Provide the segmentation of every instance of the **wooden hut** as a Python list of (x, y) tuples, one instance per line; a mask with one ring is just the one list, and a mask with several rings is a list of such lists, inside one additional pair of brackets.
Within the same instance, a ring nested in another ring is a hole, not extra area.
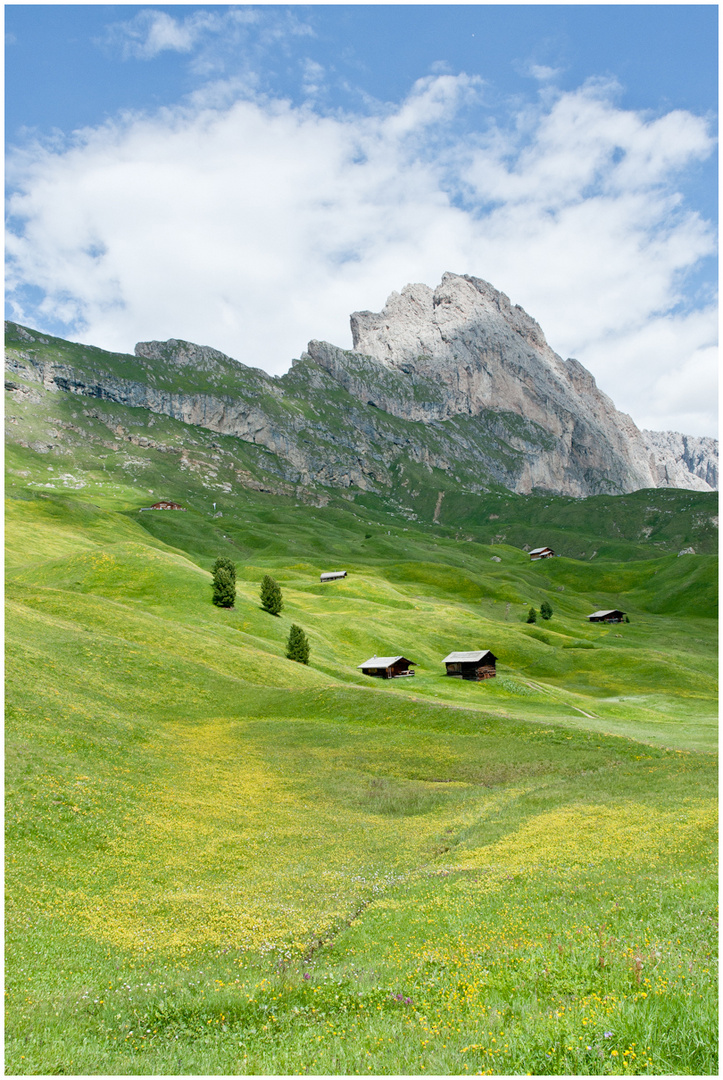
[(447, 676), (477, 681), (496, 676), (496, 656), (489, 650), (479, 650), (481, 651), (451, 652), (444, 660)]
[(184, 512), (185, 508), (178, 504), (169, 500), (162, 500), (150, 506), (150, 509), (157, 510), (180, 510)]
[(625, 612), (615, 609), (611, 610), (603, 610), (595, 612), (588, 616), (589, 621), (594, 622), (619, 623), (623, 622), (625, 617)]
[(415, 672), (409, 669), (416, 664), (403, 656), (379, 657), (375, 656), (357, 667), (366, 675), (383, 678), (392, 678), (414, 676)]
[(532, 549), (529, 553), (531, 561), (535, 561), (546, 558), (553, 557), (555, 553), (552, 548), (546, 547)]
[(320, 579), (322, 583), (347, 577), (347, 571), (336, 571), (334, 572), (329, 572), (321, 573)]

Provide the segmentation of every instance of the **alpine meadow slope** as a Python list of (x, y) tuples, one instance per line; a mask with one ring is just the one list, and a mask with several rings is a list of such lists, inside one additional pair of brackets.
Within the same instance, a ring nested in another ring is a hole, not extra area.
[[(709, 489), (626, 485), (623, 467), (606, 482), (605, 401), (579, 422), (595, 458), (559, 454), (578, 369), (548, 355), (524, 316), (469, 279), (446, 275), (443, 292), (477, 292), (510, 328), (520, 370), (543, 353), (561, 402), (556, 430), (526, 416), (523, 398), (492, 407), (473, 363), (462, 398), (441, 378), (435, 338), (382, 355), (376, 316), (358, 315), (353, 355), (316, 345), (280, 380), (187, 342), (147, 343), (136, 356), (116, 355), (7, 324), (6, 537), (6, 1070), (15, 1074), (717, 1074), (716, 794), (717, 494)], [(450, 651), (488, 648), (498, 657), (496, 677), (478, 684), (445, 677), (442, 659)], [(384, 681), (362, 676), (356, 665), (371, 655), (405, 655), (417, 663), (415, 678)], [(212, 567), (220, 556), (236, 565), (235, 607), (212, 604)], [(393, 313), (415, 300), (443, 330), (442, 307), (416, 286), (389, 307)], [(285, 602), (278, 618), (261, 609), (260, 588), (265, 574), (277, 580)], [(291, 625), (302, 627), (310, 646), (309, 665), (285, 657)], [(592, 625), (586, 616), (601, 608), (621, 608), (630, 622)], [(526, 549), (549, 543), (561, 557), (532, 563)], [(526, 612), (547, 602), (553, 618), (528, 626)], [(320, 573), (341, 568), (349, 576), (322, 585)], [(147, 509), (165, 499), (184, 510)]]

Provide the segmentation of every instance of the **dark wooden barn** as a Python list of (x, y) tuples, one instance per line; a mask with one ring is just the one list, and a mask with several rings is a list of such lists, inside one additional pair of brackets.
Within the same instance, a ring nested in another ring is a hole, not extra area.
[(496, 656), (489, 650), (479, 650), (481, 651), (457, 652), (451, 652), (443, 661), (447, 667), (446, 675), (453, 677), (477, 681), (496, 676)]
[(169, 500), (162, 500), (150, 506), (150, 509), (159, 510), (185, 510), (185, 508), (178, 504)]
[(415, 672), (409, 669), (416, 664), (403, 656), (383, 657), (375, 656), (357, 667), (366, 675), (384, 678), (393, 678), (409, 676), (414, 676)]
[(603, 610), (595, 612), (588, 616), (589, 621), (594, 622), (619, 623), (623, 622), (625, 617), (625, 612), (615, 609), (611, 610)]

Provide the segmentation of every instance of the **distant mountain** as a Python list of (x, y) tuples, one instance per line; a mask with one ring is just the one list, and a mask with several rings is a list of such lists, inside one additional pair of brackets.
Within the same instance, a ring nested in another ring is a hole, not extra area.
[(674, 487), (703, 491), (718, 489), (718, 441), (669, 433), (643, 432), (598, 388), (592, 375), (576, 359), (563, 360), (550, 349), (537, 322), (490, 285), (475, 277), (445, 274), (436, 290), (417, 283), (391, 295), (382, 313), (358, 312), (351, 316), (353, 351), (315, 340), (284, 376), (276, 379), (210, 348), (175, 339), (138, 343), (133, 357), (53, 339), (12, 323), (8, 325), (8, 366), (50, 388), (148, 410), (267, 448), (277, 457), (274, 468), (284, 481), (297, 484), (385, 493), (408, 465), (418, 486), (437, 469), (462, 489), (478, 493), (500, 487), (522, 494), (541, 491), (577, 496), (623, 493), (645, 488)]
[[(654, 459), (659, 487), (672, 487), (696, 490), (718, 490), (719, 483), (718, 470), (718, 441), (712, 438), (687, 436), (676, 432), (658, 432), (643, 430), (641, 434)], [(700, 482), (697, 486), (693, 482), (696, 477)]]

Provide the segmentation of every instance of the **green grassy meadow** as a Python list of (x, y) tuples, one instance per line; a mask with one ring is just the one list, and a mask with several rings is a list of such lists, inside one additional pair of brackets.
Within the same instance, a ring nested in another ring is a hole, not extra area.
[[(6, 519), (6, 1071), (15, 1074), (717, 1074), (716, 555), (677, 555), (677, 547), (712, 503), (693, 493), (662, 493), (681, 521), (644, 546), (640, 508), (658, 492), (605, 500), (620, 526), (608, 551), (589, 557), (597, 510), (592, 502), (559, 501), (559, 530), (577, 554), (533, 564), (521, 547), (494, 541), (468, 499), (467, 520), (413, 521), (376, 496), (333, 497), (324, 505), (235, 486), (174, 454), (133, 449), (135, 465), (110, 446), (103, 461), (79, 437), (69, 466), (27, 439), (9, 444)], [(448, 651), (489, 647), (498, 656), (497, 678), (478, 684), (446, 679), (441, 659)], [(415, 678), (384, 682), (363, 677), (356, 666), (373, 654), (404, 654), (417, 663)], [(221, 553), (237, 562), (237, 602), (230, 611), (211, 605), (210, 566)], [(308, 668), (284, 658), (291, 623), (303, 626), (312, 646)], [(258, 596), (266, 572), (281, 584), (285, 605), (278, 619), (261, 610)], [(629, 624), (590, 625), (585, 615), (601, 607), (625, 609)], [(140, 511), (161, 495), (182, 500), (188, 512)], [(262, 469), (261, 450), (240, 444), (243, 468)], [(552, 620), (527, 625), (527, 610), (548, 600)], [(530, 546), (549, 541), (537, 514), (528, 539)], [(321, 586), (320, 571), (348, 569), (348, 578)], [(51, 405), (62, 421), (77, 404), (56, 398)], [(160, 419), (168, 446), (184, 426)], [(213, 452), (196, 428), (199, 462)]]

